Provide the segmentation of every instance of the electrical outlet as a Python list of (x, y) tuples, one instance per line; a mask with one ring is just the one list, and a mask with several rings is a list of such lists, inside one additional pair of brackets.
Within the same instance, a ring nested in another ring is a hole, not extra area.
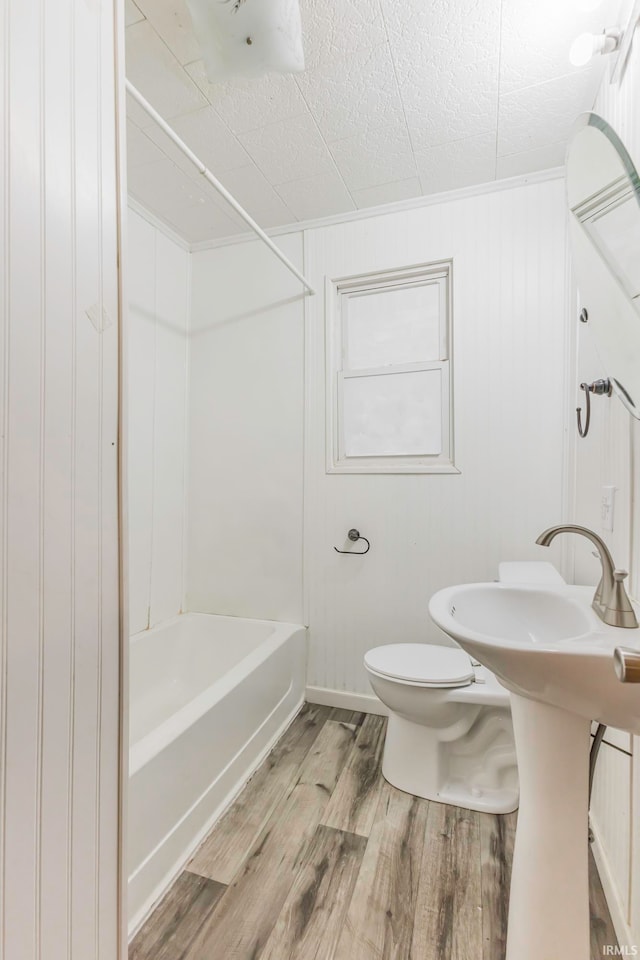
[(616, 487), (612, 485), (606, 485), (602, 487), (601, 508), (601, 526), (604, 531), (613, 532), (614, 528), (614, 508)]

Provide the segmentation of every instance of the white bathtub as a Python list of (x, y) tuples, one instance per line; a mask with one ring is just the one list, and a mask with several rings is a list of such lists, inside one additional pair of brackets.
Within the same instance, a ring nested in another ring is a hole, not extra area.
[(130, 767), (128, 805), (128, 867), (129, 931), (133, 933), (184, 863), (299, 709), (304, 699), (306, 644), (305, 629), (299, 625), (189, 613), (132, 637), (130, 651)]

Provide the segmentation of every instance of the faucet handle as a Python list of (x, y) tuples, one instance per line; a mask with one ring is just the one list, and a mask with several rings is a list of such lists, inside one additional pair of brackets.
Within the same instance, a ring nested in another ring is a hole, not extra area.
[(633, 607), (624, 587), (623, 581), (628, 575), (627, 571), (620, 569), (614, 569), (612, 575), (613, 581), (610, 595), (607, 599), (603, 620), (610, 625), (618, 627), (635, 628), (639, 626)]
[(614, 668), (619, 681), (625, 683), (640, 683), (640, 651), (626, 647), (617, 647), (614, 651)]

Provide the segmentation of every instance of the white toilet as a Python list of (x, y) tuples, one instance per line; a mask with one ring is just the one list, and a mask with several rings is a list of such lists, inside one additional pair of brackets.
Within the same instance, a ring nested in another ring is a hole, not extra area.
[(402, 643), (377, 647), (367, 652), (364, 661), (373, 690), (390, 711), (382, 768), (385, 779), (401, 790), (420, 797), (489, 813), (507, 814), (518, 807), (519, 793), (516, 755), (508, 692), (488, 669), (473, 664), (469, 656), (459, 648), (417, 643)]

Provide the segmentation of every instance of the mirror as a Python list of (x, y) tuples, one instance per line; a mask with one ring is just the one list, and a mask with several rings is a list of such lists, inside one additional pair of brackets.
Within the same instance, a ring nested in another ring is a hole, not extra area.
[(582, 302), (588, 313), (588, 323), (604, 366), (603, 375), (610, 379), (614, 391), (633, 415), (640, 420), (640, 179), (629, 154), (615, 131), (599, 115), (588, 113), (579, 118), (568, 149), (566, 164), (567, 199), (569, 210), (569, 226), (574, 268)]

